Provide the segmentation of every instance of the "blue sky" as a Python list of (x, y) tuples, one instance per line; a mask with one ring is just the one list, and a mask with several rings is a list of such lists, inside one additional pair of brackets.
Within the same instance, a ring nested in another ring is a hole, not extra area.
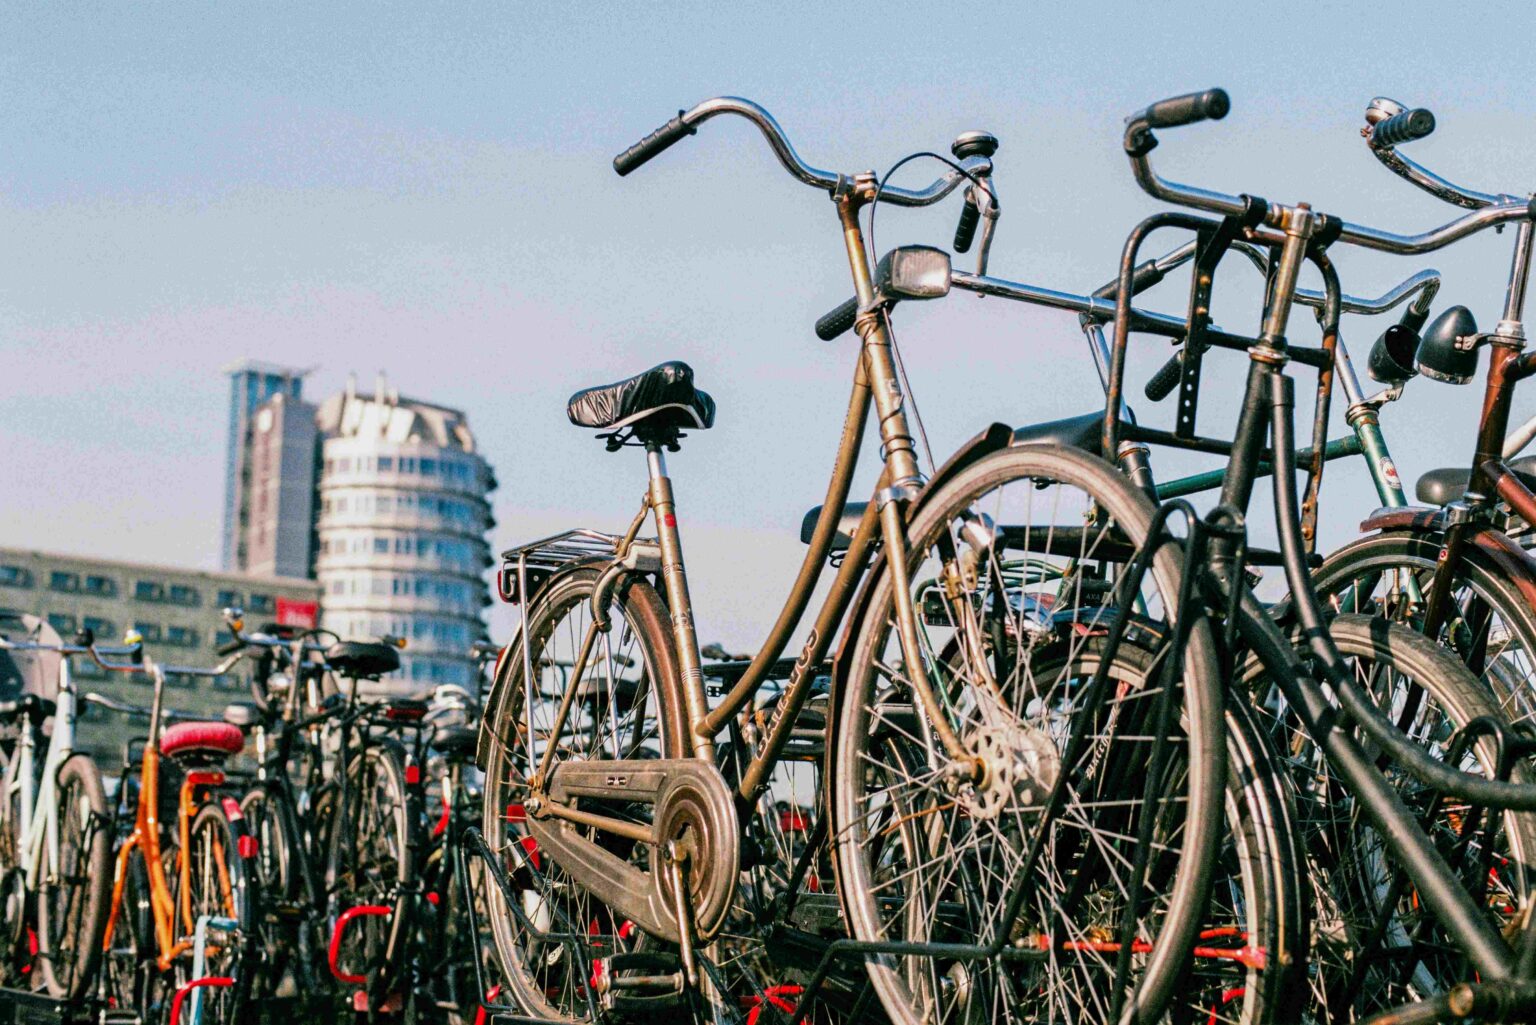
[[(499, 475), (497, 547), (568, 524), (621, 527), (641, 493), (644, 469), (630, 454), (609, 455), (563, 418), (568, 393), (675, 357), (690, 361), (721, 407), (716, 430), (691, 438), (673, 462), (705, 637), (751, 649), (791, 580), (800, 514), (820, 498), (853, 366), (849, 344), (817, 342), (809, 325), (849, 291), (835, 220), (825, 198), (785, 177), (746, 124), (719, 121), (626, 180), (611, 173), (611, 156), (685, 106), (722, 92), (752, 97), (772, 109), (810, 162), (844, 171), (878, 168), (976, 127), (999, 135), (998, 181), (1004, 207), (993, 273), (1067, 290), (1090, 290), (1111, 275), (1125, 232), (1157, 205), (1136, 190), (1117, 142), (1124, 115), (1160, 96), (1222, 84), (1234, 98), (1228, 120), (1165, 134), (1158, 166), (1177, 179), (1297, 201), (1382, 227), (1421, 231), (1454, 213), (1385, 174), (1357, 136), (1365, 103), (1380, 93), (1434, 109), (1441, 128), (1414, 151), (1443, 173), (1483, 189), (1523, 192), (1536, 186), (1536, 102), (1528, 40), (1536, 14), (1522, 4), (1454, 8), (1412, 3), (1360, 12), (1340, 4), (881, 6), (877, 17), (832, 5), (274, 5), (12, 5), (0, 53), (0, 473), (12, 484), (0, 509), (5, 544), (207, 566), (217, 562), (226, 364), (245, 355), (319, 369), (308, 386), (316, 397), (383, 369), (403, 391), (464, 407)], [(1017, 423), (1085, 412), (1100, 399), (1072, 317), (959, 295), (902, 312), (897, 329), (936, 453), (995, 420)], [(1337, 252), (1347, 290), (1371, 294), (1427, 264), (1446, 273), (1445, 296), (1496, 322), (1511, 237), (1481, 237), (1422, 262)], [(1405, 477), (1468, 458), (1479, 390), (1418, 383), (1384, 421)], [(1374, 501), (1356, 468), (1335, 471), (1325, 492), (1325, 545), (1342, 543)], [(882, 213), (879, 244), (948, 242), (957, 210)], [(1243, 366), (1213, 364), (1203, 427), (1220, 433)], [(1235, 281), (1217, 296), (1217, 321), (1247, 331), (1256, 323), (1252, 283)], [(1345, 324), (1361, 361), (1380, 324)], [(1181, 282), (1150, 300), (1170, 312), (1182, 306)], [(1147, 341), (1136, 360), (1150, 369), (1166, 351)]]

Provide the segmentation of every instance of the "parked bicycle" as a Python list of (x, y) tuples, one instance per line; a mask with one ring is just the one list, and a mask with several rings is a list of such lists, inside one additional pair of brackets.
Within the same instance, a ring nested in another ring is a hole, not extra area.
[(10, 985), (24, 985), (69, 1002), (84, 1002), (94, 984), (108, 910), (112, 848), (109, 809), (99, 769), (89, 755), (74, 748), (79, 695), (71, 670), (70, 657), (86, 656), (105, 669), (138, 670), (134, 662), (116, 663), (108, 659), (138, 656), (139, 647), (99, 647), (88, 630), (66, 644), (48, 624), (33, 616), (0, 616), (0, 657), (16, 675), (0, 707), (0, 725), (8, 734), (3, 749), (5, 799), (0, 804), (0, 888), (3, 897), (2, 934), (6, 945), (5, 978)]

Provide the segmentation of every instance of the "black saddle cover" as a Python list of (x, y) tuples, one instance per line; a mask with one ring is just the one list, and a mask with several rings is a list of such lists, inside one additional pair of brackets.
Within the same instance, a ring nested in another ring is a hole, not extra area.
[(706, 429), (712, 426), (715, 413), (715, 401), (706, 393), (696, 388), (692, 368), (680, 361), (668, 361), (625, 380), (580, 391), (569, 399), (567, 410), (570, 421), (577, 426), (605, 430), (640, 424), (659, 428)]

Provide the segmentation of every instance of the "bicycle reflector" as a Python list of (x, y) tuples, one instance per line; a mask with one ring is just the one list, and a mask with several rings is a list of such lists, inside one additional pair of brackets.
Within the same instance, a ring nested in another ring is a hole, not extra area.
[(1417, 368), (1428, 377), (1451, 384), (1466, 384), (1476, 374), (1478, 363), (1478, 334), (1474, 317), (1466, 307), (1458, 305), (1445, 310), (1425, 330), (1417, 354)]
[(389, 704), (385, 711), (385, 718), (390, 721), (416, 722), (424, 718), (428, 708), (425, 702), (410, 700), (398, 700)]

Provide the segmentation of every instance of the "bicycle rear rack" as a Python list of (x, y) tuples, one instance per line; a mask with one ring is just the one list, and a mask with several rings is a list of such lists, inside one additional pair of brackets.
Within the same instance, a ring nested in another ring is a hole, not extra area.
[[(502, 565), (497, 578), (498, 593), (502, 601), (511, 604), (521, 604), (525, 590), (531, 599), (549, 577), (562, 568), (582, 560), (611, 558), (616, 554), (623, 537), (587, 528), (577, 528), (546, 537), (501, 552)], [(653, 543), (655, 539), (636, 539)]]

